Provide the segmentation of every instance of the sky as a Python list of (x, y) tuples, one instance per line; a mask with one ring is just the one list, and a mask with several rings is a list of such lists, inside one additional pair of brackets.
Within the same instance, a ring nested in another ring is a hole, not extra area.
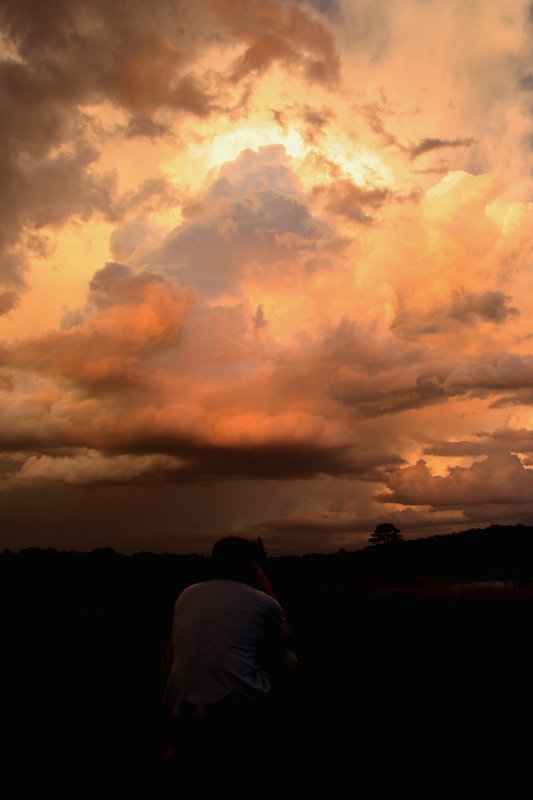
[(121, 552), (207, 552), (215, 540), (229, 533), (262, 538), (270, 555), (363, 547), (378, 522), (393, 522), (407, 539), (499, 523), (533, 523), (533, 183), (533, 3), (515, 0), (78, 0), (0, 0), (0, 528), (3, 547), (114, 548)]

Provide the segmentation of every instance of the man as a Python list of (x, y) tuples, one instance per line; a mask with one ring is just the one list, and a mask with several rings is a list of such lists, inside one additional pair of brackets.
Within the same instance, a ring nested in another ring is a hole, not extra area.
[(168, 756), (183, 755), (183, 747), (187, 749), (189, 760), (194, 757), (194, 743), (201, 738), (200, 748), (205, 758), (206, 740), (215, 741), (219, 753), (226, 752), (236, 745), (256, 750), (264, 728), (271, 684), (266, 665), (298, 664), (296, 657), (287, 650), (288, 627), (281, 607), (266, 576), (256, 562), (256, 548), (254, 542), (238, 537), (226, 537), (215, 544), (211, 553), (215, 579), (191, 585), (181, 593), (174, 607), (173, 625), (169, 646), (169, 674), (165, 691), (165, 703), (172, 722), (171, 746), (167, 750)]

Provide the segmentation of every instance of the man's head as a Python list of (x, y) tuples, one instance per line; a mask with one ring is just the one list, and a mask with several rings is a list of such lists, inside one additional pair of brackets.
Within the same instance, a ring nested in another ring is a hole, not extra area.
[(222, 579), (250, 582), (252, 578), (253, 570), (257, 555), (255, 542), (236, 536), (228, 536), (216, 542), (212, 550), (212, 558), (213, 570), (215, 577)]

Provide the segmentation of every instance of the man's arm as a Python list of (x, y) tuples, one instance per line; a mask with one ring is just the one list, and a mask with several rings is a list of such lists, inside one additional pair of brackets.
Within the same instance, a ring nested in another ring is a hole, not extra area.
[[(252, 565), (253, 586), (279, 602), (271, 583), (264, 571), (255, 560)], [(288, 622), (284, 613), (283, 614), (282, 628), (287, 639), (290, 637), (291, 633)]]

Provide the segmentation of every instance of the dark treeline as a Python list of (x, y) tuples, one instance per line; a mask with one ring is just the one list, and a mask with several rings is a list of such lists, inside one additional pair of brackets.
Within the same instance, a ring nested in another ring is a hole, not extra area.
[[(472, 764), (473, 742), (501, 755), (510, 748), (518, 759), (526, 741), (516, 733), (524, 716), (531, 713), (531, 660), (529, 644), (533, 605), (533, 526), (493, 527), (486, 529), (369, 547), (359, 551), (269, 558), (266, 567), (287, 613), (294, 634), (293, 645), (304, 661), (305, 670), (287, 705), (287, 719), (279, 734), (279, 749), (288, 751), (295, 770), (340, 769), (341, 764), (373, 765), (380, 781), (386, 775), (378, 767), (380, 748), (385, 736), (388, 763), (396, 776), (413, 782), (425, 763), (443, 771), (453, 742), (453, 764)], [(93, 775), (111, 768), (123, 776), (149, 772), (155, 780), (162, 766), (164, 657), (174, 600), (184, 586), (209, 577), (209, 559), (203, 556), (141, 553), (127, 557), (107, 548), (85, 553), (30, 549), (0, 555), (0, 575), (4, 613), (3, 637), (8, 671), (5, 683), (10, 714), (5, 716), (8, 734), (22, 776), (27, 757), (58, 778), (69, 764)]]

